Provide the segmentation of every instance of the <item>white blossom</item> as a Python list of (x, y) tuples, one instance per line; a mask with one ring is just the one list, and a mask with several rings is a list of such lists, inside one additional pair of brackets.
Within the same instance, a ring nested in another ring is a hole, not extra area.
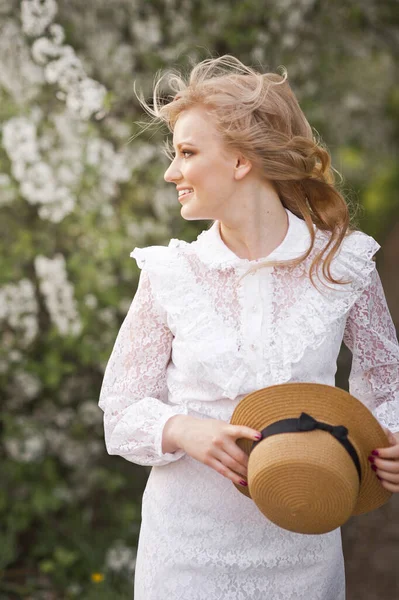
[(23, 31), (29, 36), (36, 37), (42, 34), (54, 19), (58, 9), (57, 4), (55, 0), (22, 0), (21, 5), (21, 16)]
[(154, 159), (157, 151), (156, 146), (149, 144), (142, 143), (144, 144), (137, 145), (132, 151), (129, 160), (131, 169), (134, 170), (142, 169), (148, 162)]
[(160, 17), (156, 14), (154, 14), (143, 20), (135, 19), (132, 23), (132, 30), (136, 39), (136, 43), (140, 44), (142, 51), (147, 50), (152, 50), (160, 44), (162, 37)]
[(100, 321), (107, 324), (107, 325), (111, 326), (115, 325), (115, 323), (116, 317), (114, 308), (110, 307), (107, 307), (97, 311), (97, 315)]
[[(36, 131), (36, 123), (24, 117), (16, 117), (7, 121), (3, 127), (3, 145), (12, 162), (12, 173), (16, 180), (20, 182), (20, 193), (29, 203), (42, 205), (38, 211), (40, 217), (57, 223), (74, 210), (76, 201), (75, 197), (68, 187), (62, 186), (57, 179), (51, 166), (43, 160), (40, 154)], [(40, 114), (35, 113), (34, 119), (40, 118)]]
[(80, 443), (75, 440), (66, 437), (64, 443), (59, 449), (59, 456), (61, 461), (66, 465), (70, 467), (85, 469), (89, 461), (89, 456), (86, 447), (86, 443)]
[(10, 389), (10, 393), (13, 400), (13, 406), (23, 406), (25, 400), (31, 400), (38, 395), (42, 388), (42, 384), (39, 378), (34, 374), (24, 371), (18, 371), (14, 374)]
[(41, 459), (45, 450), (45, 438), (37, 432), (30, 422), (25, 418), (19, 418), (15, 420), (18, 430), (18, 435), (15, 437), (6, 437), (4, 443), (7, 454), (14, 460), (21, 462), (34, 462)]
[[(127, 123), (123, 122), (116, 118), (108, 115), (106, 119), (104, 120), (104, 124), (108, 132), (113, 136), (115, 136), (124, 141), (125, 141), (129, 138), (131, 131), (131, 126)], [(148, 146), (154, 148), (149, 143)]]
[(42, 69), (31, 59), (29, 46), (21, 31), (19, 25), (15, 20), (9, 19), (2, 19), (1, 24), (0, 47), (1, 66), (0, 71), (0, 87), (9, 93), (16, 106), (32, 102), (37, 96), (44, 81), (44, 77)]
[[(30, 344), (35, 338), (38, 332), (38, 324), (37, 319), (38, 309), (35, 288), (32, 282), (28, 279), (23, 279), (15, 284), (7, 284), (0, 289), (0, 320), (6, 321), (18, 334), (18, 338), (22, 346)], [(9, 354), (9, 359), (13, 358)]]
[(155, 220), (150, 218), (145, 218), (138, 222), (136, 221), (126, 224), (126, 230), (133, 244), (140, 245), (138, 244), (146, 243), (147, 238), (151, 236), (156, 237), (167, 237), (168, 233), (168, 230), (164, 223)]
[(58, 456), (61, 448), (66, 443), (67, 437), (65, 432), (55, 428), (48, 427), (44, 431), (44, 437), (48, 446), (50, 454)]
[(59, 57), (62, 52), (58, 44), (46, 37), (40, 37), (33, 42), (31, 50), (32, 57), (38, 65), (46, 65), (50, 59), (54, 59)]
[(60, 48), (53, 46), (53, 52), (60, 57), (59, 58), (48, 63), (45, 68), (45, 77), (47, 82), (51, 84), (57, 83), (61, 89), (67, 92), (76, 85), (78, 85), (85, 76), (83, 66), (80, 60), (76, 55), (73, 48), (70, 46), (64, 46)]
[(52, 170), (49, 165), (42, 161), (38, 162), (33, 165), (28, 167), (25, 171), (23, 180), (20, 187), (22, 195), (32, 204), (51, 202), (54, 196), (56, 188), (56, 182), (54, 178)]
[(98, 440), (90, 440), (86, 446), (87, 448), (90, 459), (94, 459), (98, 457), (98, 456), (102, 456), (104, 451), (104, 443)]
[(81, 421), (87, 426), (94, 426), (103, 423), (103, 414), (101, 410), (98, 406), (97, 402), (93, 401), (85, 401), (79, 408), (78, 414)]
[(84, 298), (84, 302), (89, 309), (93, 309), (94, 310), (98, 305), (98, 301), (97, 297), (93, 294), (86, 294), (86, 296)]
[(85, 78), (70, 89), (66, 99), (66, 104), (67, 108), (84, 120), (88, 119), (93, 115), (98, 114), (103, 108), (104, 101), (107, 91), (103, 85), (90, 78)]
[(72, 595), (70, 596), (82, 597), (81, 595), (83, 590), (83, 586), (77, 583), (70, 583), (72, 584), (68, 584), (67, 589), (68, 594)]
[(71, 424), (75, 417), (75, 411), (70, 408), (65, 408), (57, 411), (54, 417), (54, 421), (57, 426), (61, 428), (65, 428), (69, 426)]
[(103, 204), (100, 208), (100, 215), (106, 219), (112, 218), (115, 214), (115, 211), (111, 204)]
[(132, 572), (135, 570), (136, 562), (136, 550), (126, 546), (124, 542), (120, 540), (117, 540), (112, 547), (109, 548), (106, 555), (105, 561), (107, 569), (115, 572), (119, 572), (125, 570)]
[(128, 181), (131, 176), (131, 167), (129, 163), (128, 154), (126, 150), (119, 151), (115, 151), (113, 145), (109, 142), (96, 137), (88, 141), (86, 152), (86, 160), (88, 165), (96, 167), (100, 178), (99, 184), (101, 189), (105, 196), (112, 197), (116, 195), (119, 187), (115, 184)]
[(53, 259), (38, 255), (35, 259), (35, 267), (36, 273), (40, 281), (40, 289), (45, 299), (46, 305), (52, 321), (62, 335), (77, 335), (81, 332), (82, 326), (76, 303), (72, 284), (68, 281), (66, 269), (65, 259), (61, 254), (57, 254)]
[[(65, 103), (68, 111), (79, 119), (87, 120), (94, 116), (100, 118), (106, 114), (104, 103), (107, 92), (106, 88), (100, 83), (87, 76), (81, 61), (72, 46), (63, 43), (65, 39), (65, 33), (61, 25), (52, 22), (55, 15), (57, 6), (55, 2), (35, 0), (30, 2), (26, 1), (22, 3), (22, 17), (24, 32), (37, 38), (32, 45), (32, 56), (36, 63), (43, 67), (45, 80), (48, 84), (57, 85), (58, 89), (55, 93), (56, 97)], [(46, 34), (42, 36), (48, 26)], [(50, 9), (55, 6), (55, 11)]]
[(75, 198), (67, 188), (61, 187), (56, 189), (53, 198), (53, 202), (40, 206), (38, 210), (38, 214), (42, 219), (46, 219), (54, 223), (57, 223), (63, 220), (65, 216), (73, 212), (76, 202)]
[(92, 166), (101, 167), (103, 163), (106, 163), (114, 158), (114, 152), (111, 142), (103, 140), (99, 138), (94, 138), (88, 141), (86, 151), (86, 159), (88, 164)]
[(34, 163), (39, 160), (40, 156), (37, 141), (35, 124), (25, 117), (14, 117), (4, 123), (2, 128), (3, 132), (2, 141), (4, 147), (11, 160), (27, 164)]
[(8, 174), (4, 173), (0, 173), (0, 206), (4, 206), (10, 203), (15, 200), (16, 196), (16, 190), (13, 186), (12, 180)]
[(178, 201), (177, 193), (175, 188), (171, 186), (166, 186), (162, 185), (157, 188), (152, 198), (152, 204), (155, 213), (158, 218), (161, 222), (165, 222), (177, 211), (179, 206)]
[(58, 45), (62, 45), (65, 39), (65, 33), (64, 28), (60, 25), (56, 23), (54, 23), (49, 26), (49, 33), (52, 37), (54, 44)]
[(8, 356), (10, 363), (17, 363), (21, 361), (23, 357), (23, 356), (22, 352), (16, 349), (12, 350), (8, 353)]

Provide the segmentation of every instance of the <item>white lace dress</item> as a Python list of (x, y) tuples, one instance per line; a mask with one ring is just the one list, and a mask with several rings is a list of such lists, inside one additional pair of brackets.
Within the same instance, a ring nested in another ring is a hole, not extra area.
[[(192, 243), (172, 239), (168, 247), (155, 246), (132, 251), (141, 271), (138, 289), (119, 333), (105, 373), (99, 404), (103, 410), (107, 451), (137, 464), (152, 466), (142, 501), (142, 518), (135, 574), (134, 600), (344, 600), (345, 581), (340, 529), (319, 536), (290, 533), (269, 522), (250, 499), (238, 492), (230, 480), (181, 451), (162, 453), (162, 431), (167, 420), (176, 413), (228, 421), (242, 396), (260, 388), (279, 383), (298, 381), (335, 385), (336, 362), (342, 339), (353, 353), (349, 390), (369, 407), (382, 424), (394, 431), (399, 431), (399, 347), (373, 257), (379, 246), (375, 239), (356, 231), (345, 239), (333, 263), (332, 274), (351, 279), (352, 284), (315, 290), (306, 274), (312, 256), (297, 268), (265, 267), (239, 280), (251, 264), (259, 262), (239, 258), (222, 242), (217, 221)], [(268, 258), (286, 259), (298, 256), (309, 247), (309, 234), (305, 223), (288, 210), (289, 224), (287, 236)], [(325, 234), (316, 230), (316, 249), (325, 242)]]

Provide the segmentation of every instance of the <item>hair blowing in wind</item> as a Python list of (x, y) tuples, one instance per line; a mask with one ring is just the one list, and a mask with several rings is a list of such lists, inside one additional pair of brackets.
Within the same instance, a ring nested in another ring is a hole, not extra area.
[[(337, 188), (330, 154), (313, 132), (288, 82), (287, 70), (283, 67), (283, 75), (275, 73), (260, 73), (229, 54), (219, 57), (206, 59), (194, 65), (187, 76), (174, 69), (156, 75), (153, 91), (153, 102), (151, 107), (143, 97), (138, 97), (140, 103), (150, 117), (147, 126), (157, 123), (165, 123), (172, 133), (180, 112), (199, 105), (205, 107), (214, 120), (215, 125), (228, 149), (238, 150), (248, 158), (259, 176), (272, 182), (283, 205), (307, 223), (312, 243), (304, 255), (294, 260), (275, 263), (267, 262), (260, 265), (271, 264), (294, 266), (302, 262), (312, 253), (309, 275), (318, 274), (320, 265), (327, 281), (331, 283), (348, 283), (334, 278), (330, 270), (331, 262), (345, 236), (351, 231), (349, 208), (347, 202)], [(314, 225), (324, 234), (325, 244), (314, 253), (315, 232)], [(173, 95), (165, 95), (161, 90), (166, 82)], [(170, 156), (170, 143), (166, 141), (166, 152)]]

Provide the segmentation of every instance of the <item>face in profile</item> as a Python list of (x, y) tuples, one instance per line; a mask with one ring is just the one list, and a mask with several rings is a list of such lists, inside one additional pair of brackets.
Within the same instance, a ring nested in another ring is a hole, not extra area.
[(181, 213), (182, 217), (187, 220), (223, 220), (223, 216), (229, 213), (237, 190), (237, 182), (235, 178), (235, 168), (237, 161), (237, 156), (226, 149), (210, 115), (206, 111), (205, 107), (197, 106), (182, 112), (177, 119), (174, 130), (173, 143), (175, 151), (174, 159), (164, 175), (165, 181), (173, 183), (177, 186), (176, 200), (182, 204)]

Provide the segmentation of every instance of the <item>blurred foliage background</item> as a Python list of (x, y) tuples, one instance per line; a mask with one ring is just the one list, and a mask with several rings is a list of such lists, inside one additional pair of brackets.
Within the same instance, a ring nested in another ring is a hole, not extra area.
[[(281, 0), (277, 1), (141, 0), (0, 0), (0, 255), (0, 318), (3, 339), (0, 360), (1, 411), (0, 486), (0, 599), (131, 599), (142, 493), (149, 470), (105, 454), (101, 412), (97, 404), (104, 369), (119, 328), (135, 292), (139, 273), (129, 255), (133, 247), (167, 243), (172, 236), (192, 241), (207, 223), (183, 221), (173, 188), (162, 180), (167, 163), (161, 148), (166, 131), (149, 130), (128, 143), (144, 116), (133, 91), (133, 82), (149, 97), (155, 71), (169, 67), (189, 68), (189, 62), (230, 52), (246, 63), (274, 72), (282, 64), (307, 118), (331, 151), (334, 167), (342, 174), (345, 194), (356, 210), (358, 225), (382, 245), (376, 259), (395, 324), (399, 325), (399, 200), (398, 196), (399, 88), (398, 80), (399, 10), (397, 0)], [(398, 599), (399, 504), (396, 497), (387, 506), (373, 514), (353, 519), (343, 528), (349, 599)], [(336, 385), (346, 388), (351, 356), (342, 349)]]

